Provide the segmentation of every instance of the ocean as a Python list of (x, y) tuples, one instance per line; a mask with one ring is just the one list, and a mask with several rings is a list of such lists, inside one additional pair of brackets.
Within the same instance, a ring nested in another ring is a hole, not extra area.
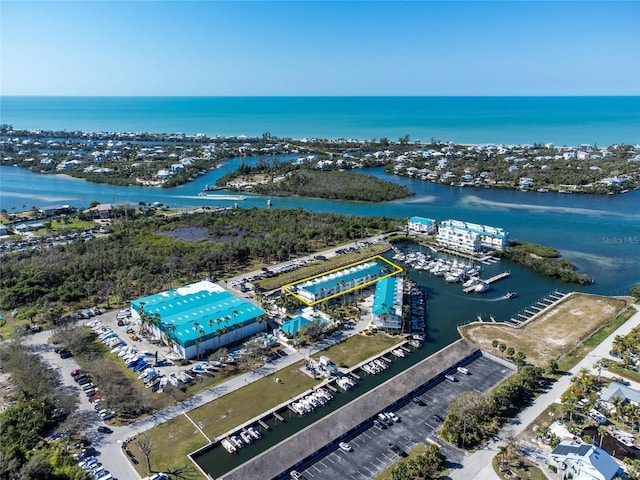
[(429, 141), (433, 139), (468, 144), (490, 143), (513, 144), (553, 143), (557, 145), (579, 145), (584, 143), (603, 146), (620, 143), (631, 144), (640, 143), (640, 97), (220, 97), (25, 97), (1, 96), (0, 101), (0, 123), (26, 129), (174, 133), (232, 136), (242, 135), (259, 136), (266, 132), (280, 138), (367, 139), (387, 138), (392, 141), (407, 135), (413, 140)]

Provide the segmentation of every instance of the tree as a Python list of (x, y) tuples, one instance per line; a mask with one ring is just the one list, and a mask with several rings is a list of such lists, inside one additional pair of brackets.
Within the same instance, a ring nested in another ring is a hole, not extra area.
[(636, 300), (640, 300), (640, 284), (631, 287), (630, 291), (630, 295), (634, 297)]
[(501, 342), (498, 346), (499, 351), (501, 352), (501, 357), (507, 349), (507, 348), (506, 344), (502, 343)]
[(139, 435), (136, 440), (136, 444), (145, 458), (147, 469), (147, 473), (150, 474), (151, 472), (150, 457), (155, 448), (155, 446), (152, 438), (146, 432)]

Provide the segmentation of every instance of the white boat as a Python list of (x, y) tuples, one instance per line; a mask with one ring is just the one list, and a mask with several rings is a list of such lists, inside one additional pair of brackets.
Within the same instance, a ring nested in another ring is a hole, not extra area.
[(480, 279), (478, 277), (474, 276), (464, 282), (462, 286), (464, 287), (462, 288), (468, 288), (477, 285), (480, 281)]
[(177, 387), (179, 383), (179, 381), (176, 377), (173, 373), (169, 375), (168, 379), (171, 384), (175, 387)]
[(177, 361), (182, 360), (182, 356), (180, 354), (173, 352), (172, 352), (168, 354), (166, 358), (172, 361)]
[(252, 426), (253, 427), (248, 427), (247, 430), (251, 436), (255, 439), (259, 439), (261, 438), (261, 434), (260, 433), (256, 428)]
[(384, 360), (380, 359), (375, 359), (374, 361), (379, 367), (383, 369), (387, 369), (388, 367), (387, 363)]
[(398, 348), (391, 351), (392, 354), (398, 357), (402, 358), (406, 356), (406, 354), (403, 350)]
[(230, 439), (231, 443), (237, 448), (242, 448), (244, 445), (241, 439), (237, 436), (231, 436)]
[(491, 288), (489, 284), (485, 282), (481, 282), (475, 287), (474, 292), (477, 293), (483, 293), (487, 291)]
[(236, 195), (216, 194), (212, 194), (205, 192), (200, 192), (198, 196), (204, 198), (216, 200), (222, 200), (241, 201), (246, 199), (246, 197), (242, 195)]
[(243, 442), (247, 444), (247, 445), (252, 443), (253, 442), (253, 438), (249, 432), (245, 430), (244, 430), (240, 432), (240, 437), (242, 438)]
[(228, 452), (233, 454), (237, 452), (237, 450), (235, 446), (231, 443), (231, 441), (225, 438), (221, 442), (221, 444)]

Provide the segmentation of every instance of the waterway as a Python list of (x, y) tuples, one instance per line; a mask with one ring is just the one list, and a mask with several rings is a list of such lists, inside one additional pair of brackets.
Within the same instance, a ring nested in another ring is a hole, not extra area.
[[(345, 202), (295, 197), (269, 198), (248, 194), (240, 201), (211, 197), (199, 197), (198, 193), (228, 171), (234, 170), (242, 161), (249, 163), (256, 161), (256, 157), (224, 161), (224, 168), (213, 170), (192, 182), (175, 188), (141, 187), (122, 187), (91, 183), (61, 175), (36, 174), (16, 167), (0, 166), (0, 209), (11, 211), (30, 208), (64, 204), (85, 208), (94, 200), (104, 203), (131, 204), (160, 202), (174, 208), (213, 206), (249, 208), (254, 207), (267, 208), (267, 200), (271, 200), (272, 208), (301, 208), (316, 211), (368, 216), (385, 216), (395, 218), (406, 218), (415, 215), (441, 220), (451, 218), (500, 227), (509, 232), (512, 239), (539, 243), (555, 247), (582, 271), (595, 277), (596, 283), (588, 288), (589, 292), (610, 295), (628, 294), (630, 287), (640, 282), (640, 190), (620, 195), (605, 196), (527, 192), (508, 190), (454, 187), (386, 174), (381, 168), (365, 170), (370, 174), (404, 185), (416, 192), (414, 196), (397, 201), (374, 204), (362, 202)], [(280, 156), (284, 159), (294, 156)]]

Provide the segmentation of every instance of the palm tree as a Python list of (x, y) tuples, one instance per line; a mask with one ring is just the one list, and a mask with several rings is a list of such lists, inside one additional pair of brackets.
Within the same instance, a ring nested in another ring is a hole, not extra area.
[(608, 429), (604, 426), (599, 426), (597, 430), (597, 433), (599, 437), (599, 448), (602, 448), (602, 444), (604, 436), (608, 434)]

